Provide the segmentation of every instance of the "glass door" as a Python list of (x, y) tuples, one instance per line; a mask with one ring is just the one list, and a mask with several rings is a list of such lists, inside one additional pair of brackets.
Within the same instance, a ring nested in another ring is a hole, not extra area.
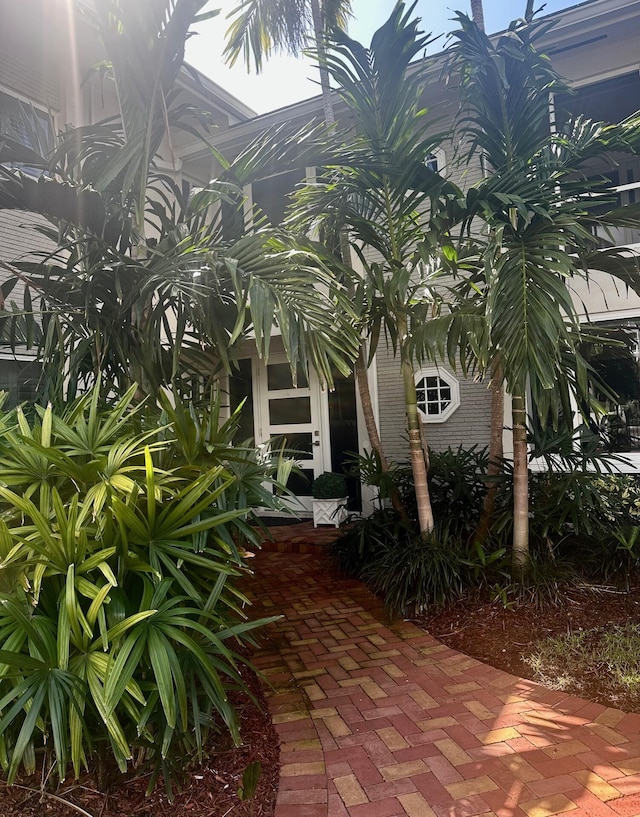
[(309, 378), (300, 370), (294, 386), (290, 365), (284, 356), (272, 356), (267, 366), (259, 366), (260, 420), (260, 438), (264, 441), (277, 439), (278, 445), (293, 451), (298, 470), (291, 475), (287, 486), (296, 497), (287, 501), (294, 512), (311, 512), (311, 483), (323, 470), (323, 449), (321, 437), (320, 408), (320, 392), (316, 377), (312, 372)]

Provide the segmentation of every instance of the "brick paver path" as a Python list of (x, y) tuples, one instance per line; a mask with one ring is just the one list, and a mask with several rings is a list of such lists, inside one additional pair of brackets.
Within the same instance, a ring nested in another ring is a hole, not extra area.
[(311, 553), (261, 552), (255, 560), (256, 579), (248, 584), (259, 614), (283, 613), (284, 619), (271, 627), (255, 660), (271, 683), (270, 706), (281, 744), (281, 775), (275, 817), (471, 817), (475, 815), (507, 817), (544, 817), (565, 812), (592, 817), (640, 815), (640, 717), (545, 689), (535, 683), (500, 672), (449, 648), (408, 622), (385, 623), (381, 606), (359, 583), (334, 576), (321, 558)]

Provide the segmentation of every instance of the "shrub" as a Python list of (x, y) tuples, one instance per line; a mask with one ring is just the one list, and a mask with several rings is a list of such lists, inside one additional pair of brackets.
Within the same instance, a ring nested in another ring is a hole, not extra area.
[(423, 611), (430, 606), (441, 606), (460, 597), (463, 591), (466, 566), (460, 548), (456, 548), (446, 533), (442, 537), (436, 529), (426, 540), (414, 535), (401, 543), (391, 537), (386, 538), (376, 552), (375, 557), (362, 571), (362, 578), (374, 591), (382, 596), (388, 610), (404, 616), (411, 616)]
[(311, 494), (314, 499), (339, 499), (347, 496), (347, 486), (346, 479), (342, 474), (330, 472), (324, 472), (313, 481), (311, 487)]
[(329, 553), (341, 571), (355, 578), (361, 578), (369, 566), (376, 560), (388, 540), (396, 543), (398, 548), (405, 546), (415, 535), (415, 531), (403, 524), (396, 512), (390, 509), (378, 509), (369, 516), (355, 521), (350, 527), (343, 529), (340, 535), (329, 547)]
[[(3, 420), (0, 438), (0, 562), (0, 759), (12, 783), (22, 763), (28, 772), (34, 770), (36, 752), (42, 749), (62, 779), (70, 763), (75, 774), (112, 756), (123, 771), (132, 757), (152, 763), (151, 788), (161, 772), (168, 782), (177, 756), (181, 767), (189, 757), (201, 756), (208, 736), (223, 725), (237, 743), (239, 739), (237, 720), (227, 698), (229, 688), (245, 688), (238, 668), (244, 660), (237, 650), (263, 622), (248, 622), (240, 610), (247, 603), (234, 581), (247, 570), (239, 543), (256, 538), (248, 522), (251, 508), (238, 500), (265, 494), (262, 483), (273, 476), (271, 463), (258, 461), (255, 451), (229, 447), (232, 423), (221, 433), (213, 424), (216, 412), (186, 417), (175, 412), (168, 428), (139, 429), (139, 415), (132, 409), (133, 389), (107, 410), (100, 409), (97, 388), (59, 414), (41, 409), (31, 425), (21, 411)], [(179, 423), (195, 447), (200, 427), (201, 457), (187, 457)]]
[[(538, 604), (561, 603), (567, 587), (586, 580), (627, 579), (640, 565), (640, 483), (636, 477), (605, 472), (609, 465), (593, 454), (576, 449), (571, 440), (561, 450), (551, 437), (538, 443), (537, 452), (545, 455), (550, 470), (530, 475), (530, 512), (531, 564), (525, 583), (510, 587), (504, 558), (512, 539), (511, 463), (504, 461), (504, 476), (500, 478), (495, 515), (487, 550), (472, 543), (486, 488), (487, 451), (474, 448), (432, 452), (429, 479), (434, 516), (441, 530), (428, 547), (421, 549), (416, 525), (404, 526), (394, 512), (383, 509), (356, 523), (334, 544), (333, 553), (341, 569), (365, 580), (378, 592), (386, 594), (387, 603), (400, 609), (436, 603), (456, 596), (461, 586), (470, 591), (490, 587), (502, 599)], [(385, 487), (393, 479), (412, 520), (416, 517), (415, 498), (411, 469), (395, 464), (385, 476), (378, 473), (374, 456), (357, 459), (368, 483)]]
[[(487, 449), (474, 446), (468, 450), (461, 446), (454, 450), (449, 448), (441, 452), (431, 451), (428, 475), (431, 500), (435, 519), (446, 520), (450, 533), (465, 538), (471, 535), (477, 523), (486, 487), (486, 473), (488, 462)], [(388, 500), (391, 482), (396, 486), (410, 519), (418, 520), (412, 469), (409, 465), (402, 463), (393, 463), (387, 472), (382, 472), (379, 459), (374, 452), (353, 456), (352, 461), (354, 472), (367, 484), (378, 488), (382, 500)]]
[[(624, 475), (574, 471), (533, 474), (530, 483), (530, 522), (532, 549), (541, 554), (551, 554), (555, 560), (568, 561), (583, 575), (601, 581), (616, 577), (626, 580), (637, 567), (640, 554), (635, 529), (639, 524), (640, 490), (636, 477)], [(504, 533), (509, 534), (511, 525), (509, 519)]]
[(584, 586), (585, 580), (575, 560), (556, 555), (551, 552), (533, 551), (526, 574), (517, 583), (503, 582), (500, 592), (500, 598), (514, 604), (530, 606), (541, 609), (551, 606), (561, 607), (566, 604), (568, 597), (567, 593), (572, 588)]
[(454, 534), (466, 541), (474, 532), (478, 522), (486, 489), (486, 475), (488, 464), (488, 456), (486, 448), (472, 447), (468, 449), (459, 446), (456, 450), (449, 448), (443, 452), (430, 452), (429, 484), (434, 516), (437, 520), (445, 520)]
[(403, 615), (413, 615), (431, 606), (441, 606), (458, 598), (469, 589), (504, 581), (504, 548), (488, 553), (479, 545), (470, 548), (445, 525), (439, 526), (427, 540), (422, 540), (415, 529), (403, 523), (394, 511), (382, 508), (363, 520), (358, 520), (331, 545), (330, 554), (342, 571), (365, 582), (375, 592), (382, 596), (388, 611)]

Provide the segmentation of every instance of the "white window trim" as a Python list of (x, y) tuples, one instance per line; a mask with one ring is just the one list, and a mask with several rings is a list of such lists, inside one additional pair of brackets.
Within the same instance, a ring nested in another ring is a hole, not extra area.
[(446, 155), (444, 150), (442, 147), (438, 147), (430, 153), (428, 157), (425, 158), (425, 165), (426, 165), (430, 157), (434, 157), (436, 161), (437, 165), (437, 171), (440, 175), (445, 176), (447, 171), (446, 160)]
[(436, 367), (418, 369), (415, 373), (415, 383), (417, 387), (423, 379), (427, 377), (437, 377), (444, 381), (451, 388), (451, 401), (449, 405), (441, 414), (433, 415), (428, 415), (418, 406), (419, 413), (423, 422), (430, 423), (445, 423), (460, 406), (460, 396), (459, 381), (447, 370)]
[(35, 100), (4, 84), (0, 84), (0, 93), (12, 98), (24, 105), (32, 107), (50, 121), (54, 135), (57, 131), (57, 113), (42, 103)]

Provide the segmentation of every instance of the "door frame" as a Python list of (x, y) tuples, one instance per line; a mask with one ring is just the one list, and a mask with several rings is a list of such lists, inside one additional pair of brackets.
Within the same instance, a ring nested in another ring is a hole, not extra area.
[[(282, 353), (270, 354), (266, 362), (252, 356), (255, 438), (257, 444), (266, 443), (271, 436), (284, 436), (288, 433), (297, 433), (293, 425), (271, 424), (269, 412), (269, 401), (297, 396), (302, 397), (309, 396), (311, 422), (300, 424), (302, 433), (311, 433), (312, 441), (312, 456), (308, 459), (300, 459), (301, 466), (313, 471), (314, 478), (330, 468), (330, 433), (327, 391), (321, 388), (316, 373), (311, 369), (308, 379), (308, 386), (279, 390), (268, 390), (267, 367), (272, 364), (289, 364), (286, 356)], [(299, 517), (308, 517), (312, 515), (311, 493), (284, 502)]]

